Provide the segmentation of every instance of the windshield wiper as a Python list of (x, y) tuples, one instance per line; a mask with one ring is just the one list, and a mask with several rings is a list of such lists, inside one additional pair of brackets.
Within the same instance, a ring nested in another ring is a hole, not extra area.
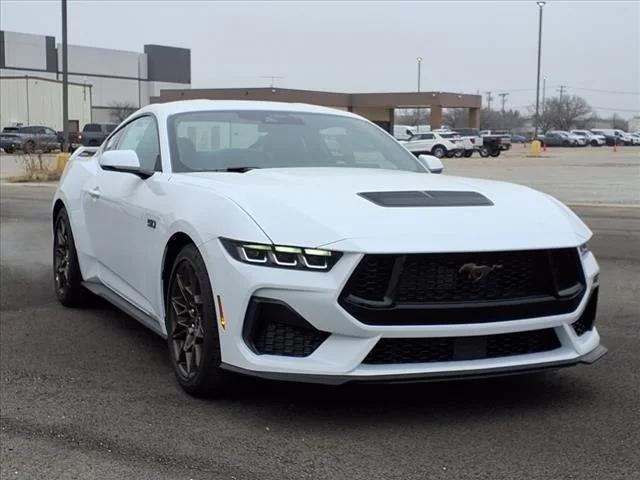
[(249, 166), (231, 166), (233, 167), (229, 167), (221, 169), (215, 171), (226, 172), (241, 173), (245, 173), (251, 170), (260, 168), (261, 167)]

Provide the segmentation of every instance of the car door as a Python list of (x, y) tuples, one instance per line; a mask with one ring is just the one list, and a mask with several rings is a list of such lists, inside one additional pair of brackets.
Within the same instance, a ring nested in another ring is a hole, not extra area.
[(46, 149), (55, 149), (59, 147), (58, 142), (57, 133), (52, 129), (47, 127), (43, 127), (43, 142), (46, 146)]
[(135, 119), (114, 133), (107, 141), (104, 150), (134, 150), (137, 154), (142, 168), (159, 173), (145, 179), (130, 173), (99, 169), (93, 181), (87, 185), (86, 194), (83, 198), (87, 227), (98, 265), (98, 277), (102, 283), (148, 314), (153, 316), (158, 310), (154, 306), (148, 281), (149, 259), (148, 255), (150, 242), (157, 240), (153, 235), (158, 212), (153, 212), (153, 205), (158, 203), (157, 198), (164, 190), (157, 184), (164, 182), (160, 159), (157, 124), (154, 116), (146, 115)]

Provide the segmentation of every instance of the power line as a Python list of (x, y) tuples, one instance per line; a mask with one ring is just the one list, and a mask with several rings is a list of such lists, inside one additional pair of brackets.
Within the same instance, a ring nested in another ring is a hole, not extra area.
[(619, 91), (615, 90), (597, 89), (582, 87), (573, 86), (572, 88), (579, 90), (583, 90), (588, 91), (603, 93), (617, 94), (624, 95), (640, 95), (640, 91)]

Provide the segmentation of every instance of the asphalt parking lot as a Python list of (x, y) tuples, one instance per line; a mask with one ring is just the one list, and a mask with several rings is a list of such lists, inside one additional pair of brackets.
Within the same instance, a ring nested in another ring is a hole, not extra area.
[(597, 364), (522, 378), (414, 385), (357, 385), (338, 388), (250, 381), (228, 399), (204, 401), (187, 397), (175, 382), (164, 342), (132, 319), (103, 302), (90, 309), (66, 310), (55, 301), (50, 270), (50, 201), (54, 190), (49, 186), (19, 186), (3, 184), (0, 188), (0, 478), (188, 479), (398, 479), (419, 478), (442, 479), (640, 479), (640, 279), (640, 209), (632, 207), (576, 207), (576, 211), (596, 233), (591, 246), (600, 260), (602, 286), (598, 325), (609, 354)]

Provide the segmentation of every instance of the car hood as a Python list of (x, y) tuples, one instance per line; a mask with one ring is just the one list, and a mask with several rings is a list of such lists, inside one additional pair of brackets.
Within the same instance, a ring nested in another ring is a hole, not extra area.
[[(333, 248), (345, 251), (392, 252), (504, 250), (571, 247), (584, 242), (592, 235), (589, 229), (566, 207), (552, 197), (523, 186), (500, 182), (435, 174), (376, 169), (327, 168), (280, 168), (276, 169), (258, 169), (243, 173), (209, 172), (176, 174), (173, 179), (198, 187), (215, 189), (240, 206), (275, 244)], [(396, 207), (381, 206), (358, 194), (369, 192), (403, 192), (408, 191), (474, 192), (484, 196), (493, 204), (486, 206), (442, 206)]]

